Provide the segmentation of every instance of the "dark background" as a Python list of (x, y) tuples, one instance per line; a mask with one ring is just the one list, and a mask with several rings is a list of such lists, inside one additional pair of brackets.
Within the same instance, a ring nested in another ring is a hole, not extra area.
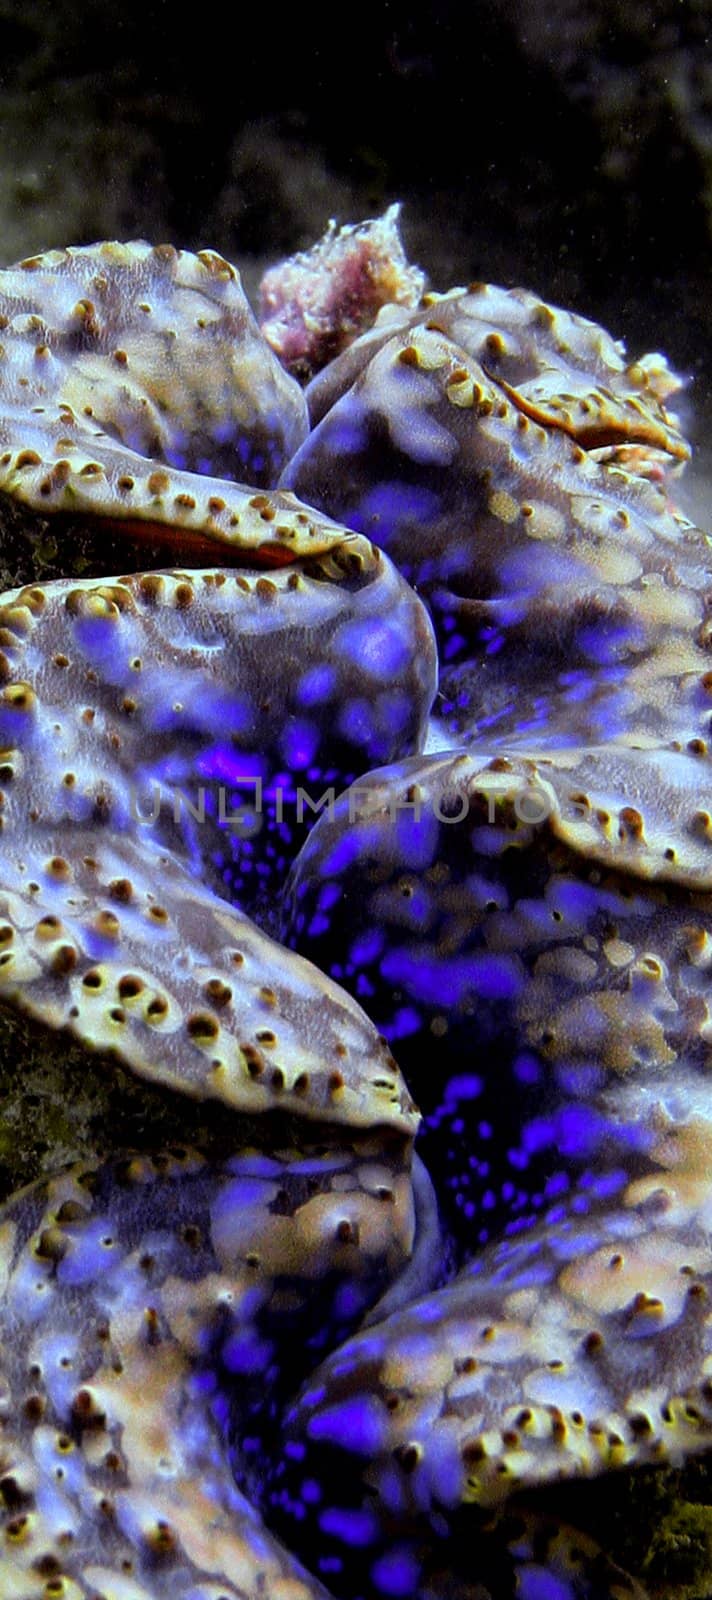
[(392, 198), (403, 198), (405, 241), (439, 288), (474, 277), (524, 285), (603, 321), (635, 349), (659, 347), (693, 380), (691, 422), (704, 448), (712, 384), (712, 299), (708, 266), (712, 233), (712, 0), (546, 0), (442, 0), (437, 7), (384, 0), (335, 7), (331, 30), (310, 19), (309, 8), (227, 5), (201, 0), (181, 14), (168, 0), (25, 0), (0, 0), (0, 262), (53, 245), (138, 236), (218, 249), (241, 264), (252, 289), (265, 262), (314, 241), (332, 214), (342, 221), (379, 213)]
[[(335, 9), (333, 34), (324, 36), (296, 5), (273, 14), (264, 6), (193, 4), (182, 14), (164, 0), (56, 0), (1, 1), (0, 19), (3, 257), (12, 260), (22, 248), (157, 230), (181, 243), (210, 242), (238, 255), (268, 255), (308, 241), (330, 214), (405, 196), (410, 238), (428, 266), (446, 276), (471, 265), (499, 278), (524, 271), (603, 305), (662, 296), (669, 309), (671, 284), (703, 286), (712, 222), (712, 10), (708, 0), (611, 4), (609, 0), (443, 0), (435, 7), (383, 2)], [(707, 309), (694, 302), (686, 313), (707, 323)]]

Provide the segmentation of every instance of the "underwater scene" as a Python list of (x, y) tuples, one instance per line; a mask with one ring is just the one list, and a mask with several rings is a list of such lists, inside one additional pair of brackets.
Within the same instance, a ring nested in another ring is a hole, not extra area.
[(439, 7), (365, 6), (325, 28), (299, 14), (179, 13), (164, 0), (6, 4), (0, 11), (0, 1600), (712, 1600), (712, 450), (712, 54), (712, 3), (449, 0)]

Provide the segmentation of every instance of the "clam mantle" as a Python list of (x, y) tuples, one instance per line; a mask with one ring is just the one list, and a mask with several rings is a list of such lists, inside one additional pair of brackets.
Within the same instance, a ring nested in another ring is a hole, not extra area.
[[(53, 252), (0, 271), (0, 488), (5, 564), (20, 581), (0, 599), (0, 1000), (31, 1036), (104, 1074), (115, 1102), (132, 1074), (183, 1131), (170, 1148), (113, 1149), (105, 1128), (96, 1157), (9, 1198), (1, 1213), (2, 1590), (9, 1600), (299, 1600), (319, 1596), (593, 1600), (645, 1592), (541, 1500), (509, 1510), (514, 1491), (689, 1458), (712, 1443), (709, 1018), (711, 816), (707, 804), (709, 541), (674, 508), (674, 476), (690, 454), (668, 402), (678, 385), (661, 355), (634, 361), (598, 327), (524, 293), (481, 286), (428, 296), (403, 259), (393, 218), (335, 235), (271, 276), (264, 335), (250, 312), (235, 269), (214, 253), (111, 244)], [(302, 390), (268, 340), (299, 370), (319, 369)]]

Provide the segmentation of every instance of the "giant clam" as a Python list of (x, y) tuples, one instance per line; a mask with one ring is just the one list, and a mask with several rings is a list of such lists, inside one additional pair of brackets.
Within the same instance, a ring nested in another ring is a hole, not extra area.
[[(14, 1195), (0, 1213), (2, 1594), (10, 1600), (304, 1600), (331, 1595), (464, 1600), (602, 1600), (644, 1593), (590, 1541), (565, 1527), (537, 1486), (690, 1457), (712, 1443), (709, 1011), (712, 817), (706, 806), (710, 546), (670, 502), (669, 476), (689, 452), (666, 403), (676, 383), (659, 355), (632, 364), (600, 328), (518, 292), (475, 287), (417, 301), (421, 283), (397, 261), (367, 304), (393, 298), (363, 333), (357, 304), (346, 329), (320, 318), (306, 367), (346, 345), (301, 391), (260, 333), (229, 263), (164, 247), (104, 245), (50, 253), (1, 271), (0, 479), (6, 566), (20, 582), (0, 599), (0, 1000), (61, 1054), (72, 1039), (107, 1077), (126, 1069), (172, 1109), (179, 1147), (111, 1150)], [(293, 286), (372, 247), (359, 229), (271, 279), (270, 298), (301, 339), (314, 307)]]

